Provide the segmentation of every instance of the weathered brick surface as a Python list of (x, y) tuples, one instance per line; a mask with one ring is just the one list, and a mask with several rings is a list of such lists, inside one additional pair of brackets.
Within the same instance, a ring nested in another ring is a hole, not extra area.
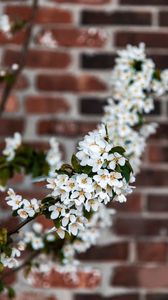
[(93, 271), (85, 272), (81, 272), (79, 271), (76, 275), (74, 279), (72, 273), (61, 273), (59, 272), (54, 269), (47, 273), (48, 274), (33, 273), (33, 283), (34, 287), (39, 288), (67, 288), (71, 289), (76, 288), (88, 288), (92, 289), (96, 287), (100, 284), (101, 279), (99, 273)]
[[(33, 145), (39, 149), (48, 149), (47, 139), (52, 136), (58, 136), (65, 159), (69, 160), (78, 140), (89, 131), (95, 128), (103, 112), (103, 106), (106, 102), (107, 97), (111, 95), (109, 84), (110, 80), (110, 72), (114, 64), (117, 49), (125, 47), (127, 43), (134, 44), (141, 42), (146, 42), (148, 55), (154, 59), (158, 68), (168, 68), (168, 0), (39, 0), (40, 6), (36, 18), (31, 47), (26, 63), (26, 68), (18, 80), (14, 90), (7, 105), (5, 115), (0, 120), (0, 150), (4, 147), (3, 137), (10, 135), (15, 131), (23, 133), (27, 143)], [(94, 262), (94, 268), (100, 269), (102, 273), (102, 281), (99, 277), (95, 278), (89, 269), (88, 276), (81, 272), (78, 284), (65, 281), (60, 274), (36, 277), (39, 287), (43, 287), (42, 292), (35, 289), (31, 292), (21, 285), (23, 292), (18, 293), (17, 300), (63, 300), (164, 300), (168, 300), (168, 270), (167, 266), (168, 250), (167, 240), (168, 228), (168, 124), (167, 116), (168, 111), (168, 98), (155, 100), (155, 110), (151, 113), (150, 118), (159, 122), (159, 126), (156, 133), (150, 139), (144, 159), (143, 168), (136, 181), (137, 190), (129, 197), (126, 204), (110, 203), (108, 209), (116, 209), (116, 214), (113, 218), (113, 227), (99, 237), (99, 246), (91, 249), (80, 257), (85, 267)], [(25, 30), (10, 38), (0, 32), (0, 39), (2, 58), (2, 64), (8, 66), (20, 60), (20, 47), (25, 38)], [(1, 8), (2, 13), (9, 13), (12, 20), (20, 16), (27, 20), (31, 14), (30, 1), (13, 1), (3, 1)], [(16, 176), (10, 183), (25, 197), (34, 197), (41, 198), (46, 194), (46, 190), (41, 188), (41, 184), (27, 185), (22, 176)], [(40, 44), (41, 36), (50, 30), (55, 41), (55, 46), (51, 48)], [(4, 220), (9, 211), (3, 193), (0, 205), (0, 214), (1, 224), (14, 224)], [(66, 294), (57, 297), (57, 287), (66, 288)], [(56, 289), (52, 289), (51, 295), (44, 287), (46, 285)], [(40, 219), (47, 229), (52, 224)], [(0, 95), (4, 85), (0, 84)]]

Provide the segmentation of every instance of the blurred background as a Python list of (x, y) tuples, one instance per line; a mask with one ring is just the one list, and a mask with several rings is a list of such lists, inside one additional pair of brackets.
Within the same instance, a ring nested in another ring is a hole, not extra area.
[[(168, 68), (168, 0), (40, 0), (26, 67), (19, 78), (15, 89), (10, 97), (6, 110), (0, 120), (0, 134), (1, 148), (4, 144), (4, 137), (12, 135), (16, 131), (21, 132), (25, 141), (38, 147), (46, 149), (49, 137), (58, 136), (65, 158), (68, 162), (79, 138), (95, 127), (102, 115), (102, 108), (110, 94), (110, 76), (117, 50), (122, 48), (129, 44), (137, 45), (141, 42), (146, 43), (148, 55), (155, 61), (157, 67), (163, 69)], [(59, 291), (60, 299), (71, 300), (168, 300), (168, 122), (167, 118), (168, 108), (168, 99), (155, 99), (155, 109), (148, 119), (159, 122), (159, 127), (156, 134), (149, 140), (143, 160), (142, 170), (137, 179), (136, 184), (137, 188), (126, 204), (115, 204), (116, 213), (111, 230), (105, 233), (99, 242), (99, 246), (90, 250), (86, 254), (81, 256), (84, 266), (91, 266), (101, 271), (101, 284), (94, 280), (94, 275), (89, 278), (82, 279), (78, 286), (69, 285), (67, 290), (63, 292)], [(0, 46), (1, 64), (7, 66), (19, 62), (20, 54), (20, 49), (25, 37), (23, 31), (10, 38), (0, 32)], [(12, 18), (21, 17), (27, 19), (31, 12), (31, 1), (0, 1), (0, 14), (9, 14)], [(18, 191), (28, 197), (34, 195), (41, 197), (43, 192), (39, 186), (30, 186), (29, 179), (23, 180), (22, 176), (17, 176), (12, 182), (16, 187)], [(18, 300), (43, 299), (56, 300), (55, 290), (47, 289), (48, 296), (44, 296), (44, 292), (39, 287), (38, 292), (33, 289), (29, 288), (26, 294), (20, 294)], [(0, 210), (0, 218), (6, 222), (9, 213), (3, 201)], [(59, 282), (58, 287), (64, 288), (64, 283)]]

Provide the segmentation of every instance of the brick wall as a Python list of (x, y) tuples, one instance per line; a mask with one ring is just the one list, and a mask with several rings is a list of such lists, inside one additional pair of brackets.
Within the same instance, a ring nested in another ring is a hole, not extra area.
[[(44, 0), (40, 0), (41, 5), (37, 15), (33, 38), (26, 68), (18, 82), (15, 90), (9, 101), (6, 112), (0, 122), (0, 134), (2, 141), (5, 135), (10, 135), (15, 131), (22, 132), (25, 140), (35, 144), (40, 147), (45, 147), (49, 136), (56, 135), (63, 146), (66, 158), (69, 159), (79, 138), (95, 127), (101, 116), (106, 97), (110, 94), (109, 84), (110, 72), (113, 66), (116, 50), (124, 46), (128, 43), (137, 44), (142, 41), (147, 44), (149, 54), (160, 68), (168, 68), (168, 0)], [(168, 300), (168, 150), (168, 144), (167, 99), (156, 99), (156, 109), (148, 119), (158, 121), (160, 125), (156, 135), (150, 141), (144, 157), (143, 169), (136, 182), (137, 188), (126, 205), (116, 204), (117, 213), (111, 231), (104, 233), (99, 247), (94, 248), (81, 258), (85, 264), (95, 266), (102, 271), (102, 281), (97, 288), (90, 290), (88, 285), (86, 290), (81, 282), (82, 289), (75, 289), (64, 291), (63, 295), (59, 290), (60, 299), (73, 300), (102, 300), (106, 298), (110, 300)], [(23, 32), (8, 40), (4, 35), (0, 34), (2, 62), (7, 65), (19, 60), (19, 54), (20, 46), (24, 38)], [(7, 1), (1, 2), (0, 10), (13, 16), (20, 15), (26, 18), (30, 15), (29, 1)], [(38, 42), (40, 33), (50, 29), (58, 44), (52, 49), (40, 46)], [(28, 180), (22, 184), (22, 179), (19, 175), (15, 181), (18, 188), (28, 195), (34, 193), (41, 194), (39, 188), (32, 190)], [(20, 294), (19, 299), (35, 299), (35, 290), (24, 295)], [(45, 299), (55, 299), (55, 289), (47, 295)], [(43, 299), (41, 292), (38, 288), (37, 300)], [(4, 206), (5, 213), (1, 210), (4, 216), (9, 214)]]

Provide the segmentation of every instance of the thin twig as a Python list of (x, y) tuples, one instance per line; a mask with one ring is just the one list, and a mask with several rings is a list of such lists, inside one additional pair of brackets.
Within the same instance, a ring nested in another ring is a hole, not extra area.
[(4, 110), (5, 110), (6, 104), (13, 88), (18, 78), (26, 63), (27, 56), (31, 40), (34, 23), (36, 14), (38, 7), (38, 0), (33, 0), (32, 7), (32, 11), (30, 19), (28, 24), (27, 27), (25, 42), (24, 42), (20, 55), (20, 61), (18, 69), (14, 72), (14, 78), (12, 82), (13, 83), (6, 83), (2, 94), (0, 106), (0, 114), (1, 116)]
[(10, 236), (14, 234), (18, 233), (19, 230), (34, 219), (36, 217), (31, 217), (33, 218), (29, 218), (22, 222), (17, 225), (16, 228), (15, 228), (8, 232), (8, 236)]

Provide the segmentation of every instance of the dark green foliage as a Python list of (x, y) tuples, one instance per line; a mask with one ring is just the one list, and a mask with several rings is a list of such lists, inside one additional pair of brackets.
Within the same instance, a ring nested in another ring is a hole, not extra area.
[(23, 170), (25, 174), (27, 174), (31, 175), (34, 178), (41, 176), (47, 176), (49, 172), (49, 166), (46, 160), (46, 156), (45, 152), (41, 151), (37, 151), (32, 148), (28, 146), (20, 146), (16, 151), (14, 159), (10, 161), (7, 161), (7, 157), (3, 155), (0, 158), (0, 185), (4, 186), (7, 184), (8, 180), (12, 178), (14, 174), (19, 173)]

